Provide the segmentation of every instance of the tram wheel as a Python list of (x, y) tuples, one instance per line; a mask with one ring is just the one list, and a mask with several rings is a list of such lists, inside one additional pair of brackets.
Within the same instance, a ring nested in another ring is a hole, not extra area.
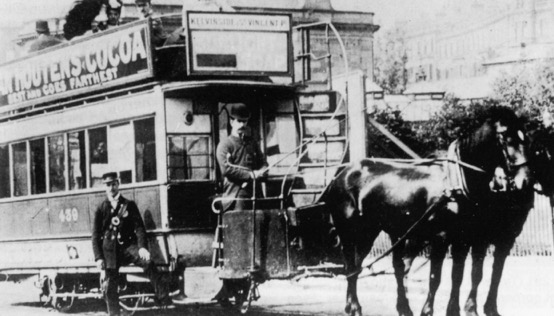
[[(75, 305), (77, 299), (74, 295), (76, 292), (74, 283), (71, 286), (71, 292), (63, 291), (65, 292), (60, 291), (63, 289), (65, 290), (68, 285), (63, 283), (63, 281), (57, 275), (56, 277), (48, 279), (50, 298), (50, 304), (57, 310), (62, 313), (68, 313), (72, 312)], [(57, 294), (69, 293), (69, 296), (62, 297), (58, 297)]]
[(119, 297), (119, 303), (121, 307), (127, 311), (128, 315), (132, 315), (138, 311), (145, 311), (160, 308), (156, 306), (156, 302), (155, 295), (151, 294), (138, 292), (133, 292), (135, 293), (121, 294)]
[[(218, 298), (218, 303), (223, 307), (227, 308), (236, 307), (241, 308), (243, 304), (246, 300), (248, 296), (250, 285), (249, 279), (245, 278), (243, 279), (236, 279), (232, 280), (228, 279), (223, 281), (226, 295)], [(233, 299), (233, 301), (229, 300)]]
[(258, 286), (257, 282), (255, 280), (251, 280), (246, 299), (242, 302), (241, 301), (240, 310), (241, 314), (246, 314), (248, 311), (253, 301), (255, 301), (259, 299), (260, 295), (259, 296)]
[(250, 286), (250, 283), (248, 279), (244, 279), (239, 281), (236, 285), (234, 289), (234, 297), (235, 301), (234, 302), (236, 307), (242, 308), (242, 307), (244, 303), (248, 298)]
[(143, 296), (131, 296), (127, 297), (125, 296), (121, 296), (120, 299), (120, 306), (125, 309), (128, 313), (129, 316), (133, 316), (135, 312), (145, 304), (145, 299), (147, 299)]
[(58, 298), (53, 298), (51, 303), (54, 307), (57, 310), (62, 313), (69, 313), (73, 311), (74, 306), (76, 299), (75, 297), (56, 297)]

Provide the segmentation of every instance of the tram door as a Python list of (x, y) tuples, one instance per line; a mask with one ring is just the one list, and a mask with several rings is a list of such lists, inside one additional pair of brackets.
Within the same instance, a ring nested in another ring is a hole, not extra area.
[(208, 102), (192, 98), (166, 98), (166, 138), (168, 193), (169, 228), (206, 229), (212, 230), (215, 226), (216, 217), (211, 210), (211, 202), (216, 195), (218, 190), (216, 175), (213, 105)]

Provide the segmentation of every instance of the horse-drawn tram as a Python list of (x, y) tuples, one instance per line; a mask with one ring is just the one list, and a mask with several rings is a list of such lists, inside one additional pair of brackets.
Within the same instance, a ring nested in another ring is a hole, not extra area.
[[(220, 269), (220, 278), (247, 280), (247, 286), (236, 294), (237, 303), (247, 307), (256, 296), (256, 284), (272, 278), (288, 278), (325, 263), (336, 262), (338, 247), (327, 214), (314, 202), (322, 187), (333, 174), (328, 168), (339, 165), (348, 157), (346, 96), (330, 89), (308, 90), (294, 79), (291, 16), (275, 15), (186, 12), (186, 42), (160, 47), (152, 46), (150, 21), (138, 21), (41, 51), (0, 66), (0, 254), (0, 272), (3, 280), (14, 281), (38, 275), (36, 284), (58, 310), (69, 311), (77, 299), (101, 297), (100, 272), (95, 265), (91, 239), (94, 211), (105, 197), (102, 181), (103, 173), (115, 170), (121, 182), (121, 193), (137, 203), (149, 235), (149, 248), (154, 262), (171, 278), (172, 290), (183, 291), (184, 267), (213, 266)], [(257, 206), (264, 204), (269, 208), (253, 211), (223, 212), (217, 207), (222, 188), (222, 177), (216, 163), (215, 148), (229, 134), (228, 103), (245, 103), (252, 114), (250, 123), (269, 164), (265, 198), (254, 200)], [(120, 286), (121, 303), (131, 309), (147, 301), (152, 291), (138, 266), (126, 266), (119, 270), (126, 275), (126, 283)], [(307, 70), (310, 60), (309, 43), (304, 43), (298, 62)], [(308, 39), (309, 27), (294, 27), (303, 40)], [(317, 24), (310, 27), (330, 29), (331, 25)]]

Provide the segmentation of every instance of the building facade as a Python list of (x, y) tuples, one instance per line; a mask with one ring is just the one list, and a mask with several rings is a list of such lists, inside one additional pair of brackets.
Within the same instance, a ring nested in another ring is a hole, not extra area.
[(424, 21), (416, 21), (405, 24), (407, 32), (407, 44), (409, 85), (408, 92), (423, 91), (424, 87), (439, 86), (448, 92), (453, 92), (463, 98), (483, 97), (491, 92), (490, 82), (504, 70), (510, 70), (519, 65), (554, 58), (554, 2), (546, 0), (495, 0), (491, 1), (477, 0), (466, 3), (449, 0), (444, 5), (432, 19)]

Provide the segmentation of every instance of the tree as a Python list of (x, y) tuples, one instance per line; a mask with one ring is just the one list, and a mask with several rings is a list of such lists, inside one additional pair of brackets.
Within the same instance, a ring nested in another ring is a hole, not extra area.
[(520, 67), (509, 73), (504, 73), (493, 83), (493, 87), (496, 99), (500, 100), (502, 104), (513, 107), (519, 115), (527, 116), (531, 122), (543, 123), (544, 120), (551, 120), (551, 114), (554, 110), (554, 64), (551, 61), (538, 64), (534, 66)]
[[(448, 96), (445, 101), (440, 111), (435, 114), (429, 121), (412, 123), (404, 121), (399, 111), (384, 110), (376, 112), (374, 116), (377, 121), (387, 127), (387, 129), (402, 141), (415, 152), (424, 157), (446, 151), (450, 143), (459, 137), (464, 137), (484, 123), (485, 114), (488, 109), (493, 106), (500, 106), (499, 102), (495, 100), (484, 100), (477, 102), (473, 102), (469, 104), (451, 96)], [(387, 143), (387, 140), (381, 137), (381, 141)]]
[(405, 33), (403, 29), (397, 26), (395, 28), (387, 30), (382, 37), (377, 37), (375, 41), (374, 62), (374, 82), (384, 89), (385, 93), (390, 94), (400, 94), (406, 89), (407, 77), (407, 72), (406, 68), (407, 58), (405, 40)]

